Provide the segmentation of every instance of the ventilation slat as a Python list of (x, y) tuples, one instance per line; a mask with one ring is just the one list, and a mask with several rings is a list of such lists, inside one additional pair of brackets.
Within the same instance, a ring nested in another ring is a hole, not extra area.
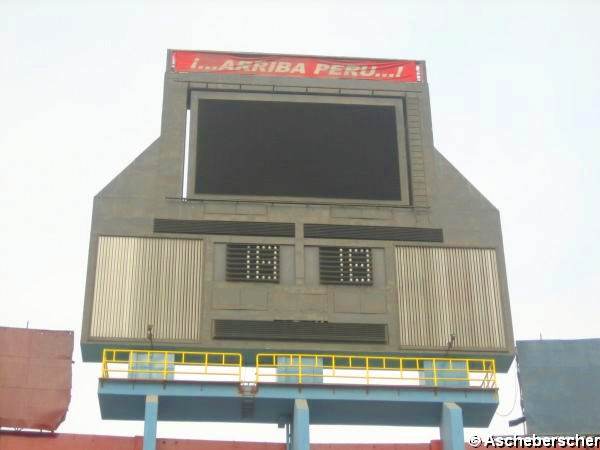
[(214, 339), (264, 340), (277, 341), (336, 342), (359, 343), (387, 343), (387, 325), (383, 324), (335, 323), (304, 321), (264, 321), (216, 319), (214, 323)]
[(377, 226), (334, 225), (318, 224), (304, 224), (304, 237), (309, 238), (350, 239), (373, 240), (405, 241), (426, 242), (443, 242), (443, 229), (425, 228), (401, 227)]
[(256, 236), (287, 237), (294, 237), (295, 233), (295, 227), (293, 223), (266, 222), (221, 221), (186, 220), (166, 219), (154, 218), (154, 232), (159, 233), (225, 235)]

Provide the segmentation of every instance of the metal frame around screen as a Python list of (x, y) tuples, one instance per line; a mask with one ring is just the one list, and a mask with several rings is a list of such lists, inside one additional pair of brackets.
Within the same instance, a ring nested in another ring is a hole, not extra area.
[[(400, 206), (410, 206), (410, 189), (404, 113), (404, 102), (402, 98), (373, 98), (284, 94), (274, 93), (270, 94), (192, 91), (190, 97), (190, 110), (189, 151), (187, 168), (188, 172), (187, 183), (187, 198), (194, 199), (270, 202), (279, 203), (324, 204)], [(350, 104), (384, 106), (391, 106), (395, 108), (396, 120), (396, 128), (401, 200), (382, 200), (300, 197), (270, 196), (242, 195), (214, 194), (200, 194), (195, 192), (198, 121), (198, 109), (199, 101), (204, 99), (251, 101), (266, 101), (343, 104)]]

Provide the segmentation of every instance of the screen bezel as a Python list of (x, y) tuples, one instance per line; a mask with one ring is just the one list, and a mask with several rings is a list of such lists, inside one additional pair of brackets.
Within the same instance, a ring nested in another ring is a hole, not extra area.
[[(390, 206), (410, 206), (408, 159), (406, 140), (406, 129), (403, 98), (382, 98), (340, 97), (324, 95), (305, 95), (272, 93), (268, 94), (258, 93), (214, 92), (200, 91), (192, 91), (190, 97), (190, 111), (187, 171), (187, 198), (198, 200), (211, 200), (303, 204), (371, 205)], [(292, 102), (371, 105), (376, 106), (391, 106), (395, 108), (396, 122), (396, 129), (401, 198), (397, 200), (380, 200), (336, 198), (328, 198), (272, 196), (215, 194), (195, 193), (197, 160), (198, 106), (200, 101), (206, 99), (245, 101)]]

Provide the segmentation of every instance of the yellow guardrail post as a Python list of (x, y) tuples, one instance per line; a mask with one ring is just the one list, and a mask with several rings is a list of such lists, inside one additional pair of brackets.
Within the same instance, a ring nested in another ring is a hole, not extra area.
[(400, 376), (400, 380), (402, 380), (404, 379), (404, 375), (403, 362), (404, 362), (402, 358), (400, 358), (399, 363)]
[(332, 357), (332, 377), (335, 378), (336, 376), (336, 358), (334, 354)]
[[(133, 351), (132, 353), (131, 351), (127, 353), (128, 356), (127, 359), (128, 362), (127, 367), (128, 368), (127, 373), (128, 377), (133, 368)], [(114, 360), (115, 359), (116, 361), (116, 350), (114, 354), (115, 356)]]
[(316, 355), (315, 356), (315, 371), (314, 371), (320, 378), (320, 382), (323, 383), (325, 382), (325, 378), (324, 367), (325, 362), (322, 356)]
[(430, 360), (432, 361), (433, 374), (434, 380), (434, 386), (437, 386), (437, 373), (436, 360), (434, 359)]
[(260, 369), (259, 362), (259, 354), (256, 354), (255, 359), (255, 383), (257, 383), (258, 385), (259, 379), (259, 373)]
[(106, 363), (107, 357), (107, 351), (105, 348), (103, 351), (102, 358), (101, 377), (104, 378), (108, 378), (107, 361)]
[(470, 364), (471, 366), (471, 361), (470, 359), (466, 359), (465, 362), (465, 366), (466, 382), (468, 386), (470, 386), (471, 380), (471, 371)]

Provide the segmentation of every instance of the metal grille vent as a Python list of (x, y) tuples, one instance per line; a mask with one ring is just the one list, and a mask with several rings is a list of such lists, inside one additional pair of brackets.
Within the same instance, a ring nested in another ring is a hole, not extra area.
[(226, 281), (233, 281), (262, 282), (278, 283), (279, 279), (279, 245), (245, 244), (227, 244), (226, 273)]
[(372, 226), (340, 225), (311, 224), (304, 224), (304, 237), (309, 238), (350, 239), (373, 240), (404, 241), (429, 242), (443, 242), (443, 233), (442, 229), (406, 227)]
[(161, 233), (204, 234), (215, 235), (267, 236), (284, 237), (294, 237), (295, 233), (295, 227), (294, 223), (260, 222), (222, 221), (184, 220), (164, 219), (154, 218), (154, 232)]
[(320, 278), (321, 284), (354, 285), (373, 285), (373, 273), (371, 249), (353, 247), (349, 248), (339, 247), (319, 247)]
[(387, 324), (361, 323), (336, 323), (305, 321), (270, 321), (215, 319), (214, 324), (214, 339), (266, 340), (275, 341), (338, 342), (357, 343), (387, 343)]

